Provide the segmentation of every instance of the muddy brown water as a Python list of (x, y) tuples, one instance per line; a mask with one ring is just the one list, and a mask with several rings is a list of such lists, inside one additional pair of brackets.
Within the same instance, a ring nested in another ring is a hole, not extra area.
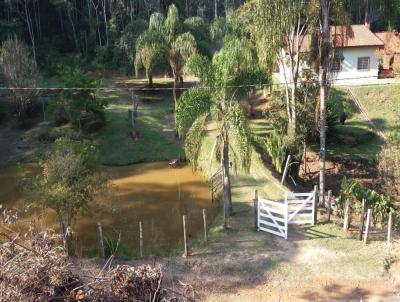
[[(122, 167), (104, 167), (113, 187), (108, 197), (100, 196), (92, 202), (87, 210), (74, 219), (73, 227), (78, 254), (85, 256), (95, 256), (98, 251), (97, 231), (96, 224), (100, 220), (103, 226), (106, 239), (106, 246), (113, 250), (120, 237), (118, 253), (123, 256), (134, 256), (139, 254), (139, 221), (143, 222), (144, 248), (146, 254), (164, 254), (182, 247), (183, 230), (182, 225), (182, 215), (187, 215), (189, 240), (202, 235), (203, 229), (202, 209), (207, 209), (208, 225), (217, 214), (218, 208), (216, 203), (212, 203), (210, 190), (200, 173), (193, 173), (189, 166), (185, 166), (171, 169), (166, 162), (148, 163)], [(30, 220), (35, 219), (38, 229), (47, 229), (51, 228), (58, 233), (59, 229), (55, 213), (51, 210), (47, 210), (28, 207), (21, 193), (20, 180), (23, 173), (34, 174), (40, 169), (36, 166), (28, 165), (20, 167), (0, 168), (0, 202), (11, 208), (22, 210), (20, 222), (12, 228), (21, 232), (25, 231)]]

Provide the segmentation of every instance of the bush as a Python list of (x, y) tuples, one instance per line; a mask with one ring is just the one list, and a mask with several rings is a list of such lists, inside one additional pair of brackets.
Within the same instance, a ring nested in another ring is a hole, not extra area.
[(276, 132), (273, 132), (267, 139), (265, 143), (265, 149), (268, 155), (270, 156), (272, 164), (277, 172), (281, 174), (283, 171), (285, 163), (288, 145), (286, 137), (281, 135)]
[(76, 128), (85, 130), (85, 125), (89, 124), (88, 129), (90, 130), (97, 129), (105, 123), (104, 107), (108, 104), (104, 100), (98, 97), (96, 89), (98, 82), (90, 77), (79, 69), (75, 69), (67, 68), (64, 73), (63, 77), (66, 87), (84, 87), (89, 89), (79, 90), (64, 90), (60, 98), (53, 109), (56, 114), (55, 117), (58, 122), (67, 119)]
[(353, 180), (344, 177), (341, 184), (341, 189), (339, 197), (339, 208), (343, 211), (345, 202), (348, 197), (352, 200), (351, 207), (353, 211), (358, 212), (361, 207), (362, 200), (365, 199), (366, 204), (367, 208), (373, 208), (373, 214), (374, 222), (379, 221), (382, 223), (387, 219), (389, 212), (395, 212), (395, 208), (390, 198), (387, 198), (384, 194), (380, 194), (374, 190), (369, 189), (363, 185)]
[(59, 138), (67, 136), (70, 137), (74, 136), (73, 135), (73, 130), (68, 128), (65, 128), (57, 127), (53, 124), (50, 122), (42, 122), (35, 127), (27, 131), (25, 135), (28, 138), (41, 142), (46, 142), (50, 143), (53, 142)]

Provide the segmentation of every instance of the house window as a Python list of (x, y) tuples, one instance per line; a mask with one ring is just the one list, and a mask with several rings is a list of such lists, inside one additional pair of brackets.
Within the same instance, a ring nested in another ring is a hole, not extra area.
[(359, 57), (357, 67), (359, 71), (366, 71), (370, 69), (370, 57)]
[(337, 72), (341, 71), (341, 67), (342, 59), (340, 57), (337, 57), (333, 58), (331, 70), (333, 71), (331, 72)]

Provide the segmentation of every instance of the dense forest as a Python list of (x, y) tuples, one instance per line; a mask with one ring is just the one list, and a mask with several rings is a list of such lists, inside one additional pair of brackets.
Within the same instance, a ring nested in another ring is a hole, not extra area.
[[(0, 43), (15, 35), (23, 39), (31, 46), (33, 55), (39, 65), (51, 69), (60, 56), (69, 53), (78, 54), (84, 60), (116, 68), (121, 67), (127, 71), (132, 72), (132, 68), (134, 56), (136, 39), (148, 26), (150, 15), (155, 12), (165, 14), (169, 5), (173, 2), (178, 9), (186, 31), (190, 31), (195, 37), (201, 52), (210, 56), (213, 48), (211, 44), (212, 37), (209, 28), (216, 28), (222, 24), (225, 16), (231, 11), (240, 7), (244, 9), (251, 4), (251, 0), (245, 3), (241, 0), (187, 0), (183, 1), (125, 0), (16, 0), (12, 1), (2, 0), (0, 4)], [(347, 2), (344, 10), (350, 13), (354, 24), (369, 23), (374, 31), (390, 30), (400, 28), (400, 0), (390, 1), (356, 0)]]

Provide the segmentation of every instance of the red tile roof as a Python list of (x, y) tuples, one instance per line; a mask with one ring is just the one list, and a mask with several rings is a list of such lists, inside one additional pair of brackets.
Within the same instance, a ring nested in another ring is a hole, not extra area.
[[(350, 27), (342, 26), (331, 26), (331, 39), (334, 44), (336, 48), (362, 47), (374, 46), (379, 47), (384, 47), (384, 42), (373, 33), (369, 28), (364, 25), (351, 25)], [(305, 36), (305, 37), (301, 47), (300, 52), (309, 52), (311, 44), (311, 39), (310, 35)]]

